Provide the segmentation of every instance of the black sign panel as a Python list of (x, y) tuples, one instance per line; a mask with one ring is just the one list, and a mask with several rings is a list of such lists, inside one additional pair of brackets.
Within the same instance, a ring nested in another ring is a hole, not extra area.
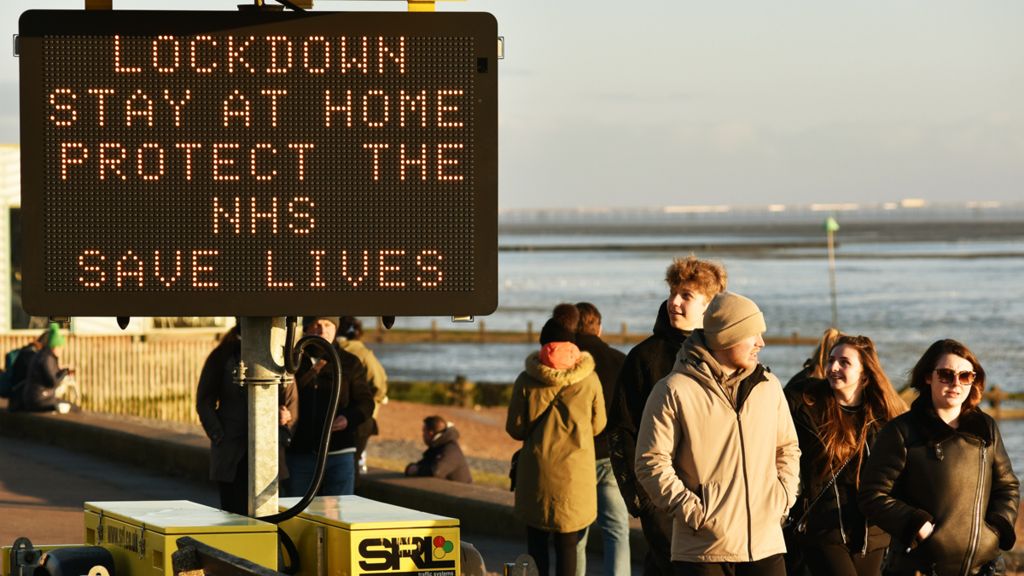
[(22, 194), (25, 240), (23, 307), (34, 315), (229, 315), (268, 316), (294, 314), (433, 315), (491, 313), (497, 301), (497, 29), (492, 15), (477, 13), (279, 13), (32, 10), (20, 19)]

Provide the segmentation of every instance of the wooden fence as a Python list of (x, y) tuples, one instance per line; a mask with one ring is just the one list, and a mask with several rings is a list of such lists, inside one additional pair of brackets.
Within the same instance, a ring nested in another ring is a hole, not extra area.
[[(215, 333), (189, 333), (183, 336), (83, 335), (69, 334), (60, 358), (61, 366), (75, 368), (74, 377), (80, 391), (82, 408), (90, 411), (129, 415), (174, 422), (198, 423), (195, 408), (196, 388), (203, 363), (216, 343)], [(5, 352), (28, 343), (38, 332), (0, 333), (0, 350)]]

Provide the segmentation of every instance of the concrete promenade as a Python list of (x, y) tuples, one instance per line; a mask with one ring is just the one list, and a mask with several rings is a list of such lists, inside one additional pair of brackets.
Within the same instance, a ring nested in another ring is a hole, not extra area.
[[(157, 426), (141, 421), (92, 413), (54, 414), (13, 414), (0, 410), (0, 545), (10, 546), (16, 536), (26, 536), (39, 544), (75, 543), (83, 541), (82, 501), (89, 500), (190, 500), (216, 507), (218, 499), (216, 489), (208, 479), (208, 443), (206, 438), (190, 432)], [(459, 484), (427, 478), (406, 478), (396, 473), (371, 470), (359, 483), (356, 493), (369, 498), (459, 519), (464, 540), (471, 542), (482, 552), (489, 571), (500, 572), (501, 564), (525, 552), (525, 528), (512, 514), (513, 493), (483, 486)], [(601, 574), (600, 535), (595, 532), (590, 539), (591, 550), (588, 554), (588, 574)], [(639, 573), (646, 546), (638, 528), (632, 533), (634, 573)]]
[[(218, 502), (217, 490), (208, 479), (208, 440), (184, 428), (156, 426), (145, 421), (93, 413), (73, 413), (69, 415), (9, 413), (0, 406), (0, 545), (8, 547), (16, 536), (26, 536), (38, 543), (75, 543), (83, 541), (82, 508), (83, 500), (169, 500), (186, 499), (216, 507)], [(513, 516), (513, 493), (489, 487), (461, 484), (427, 478), (406, 478), (397, 473), (371, 470), (358, 484), (357, 493), (368, 498), (460, 519), (463, 538), (480, 548), (490, 572), (500, 572), (501, 564), (525, 552), (525, 527)], [(641, 573), (646, 544), (638, 527), (634, 526), (631, 534), (633, 574)], [(591, 534), (587, 574), (601, 575), (600, 538), (597, 532)], [(1024, 513), (1017, 521), (1018, 546), (1007, 556), (1011, 567), (1024, 566)]]

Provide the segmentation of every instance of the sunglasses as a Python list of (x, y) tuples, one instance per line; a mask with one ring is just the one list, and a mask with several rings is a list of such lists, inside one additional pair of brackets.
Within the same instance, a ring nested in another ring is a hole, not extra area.
[(956, 372), (953, 370), (946, 368), (938, 368), (934, 370), (940, 382), (944, 384), (956, 383), (957, 382), (961, 385), (971, 385), (974, 381), (976, 377), (976, 372), (972, 371), (966, 371)]

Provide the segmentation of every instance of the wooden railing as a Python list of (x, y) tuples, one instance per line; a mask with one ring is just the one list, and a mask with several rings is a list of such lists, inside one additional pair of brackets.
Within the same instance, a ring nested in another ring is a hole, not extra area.
[[(215, 334), (192, 333), (185, 336), (91, 335), (67, 335), (67, 343), (60, 355), (60, 366), (75, 368), (74, 377), (79, 389), (82, 409), (113, 414), (122, 414), (167, 421), (198, 423), (195, 408), (196, 388), (203, 363), (216, 343)], [(5, 352), (30, 342), (39, 332), (24, 332), (0, 334), (0, 350)]]

